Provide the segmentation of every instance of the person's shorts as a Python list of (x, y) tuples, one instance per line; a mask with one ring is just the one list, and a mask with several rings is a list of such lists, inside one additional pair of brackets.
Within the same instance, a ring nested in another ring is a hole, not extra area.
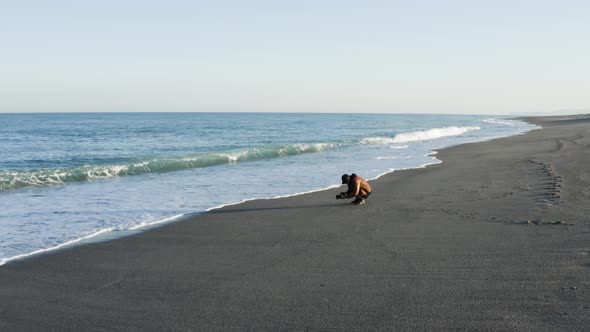
[(359, 195), (360, 197), (365, 199), (369, 197), (370, 196), (372, 192), (368, 192), (366, 195), (362, 195), (362, 194)]

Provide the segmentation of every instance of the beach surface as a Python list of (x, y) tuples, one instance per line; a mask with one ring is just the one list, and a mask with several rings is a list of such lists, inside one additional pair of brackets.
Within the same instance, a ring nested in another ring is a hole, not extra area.
[(590, 115), (573, 116), (532, 118), (524, 119), (544, 127), (525, 134), (486, 142), (467, 144), (440, 150), (437, 156), (443, 163), (420, 169), (397, 171), (372, 181), (373, 193), (365, 206), (353, 206), (334, 197), (342, 188), (279, 199), (250, 201), (212, 211), (128, 237), (71, 248), (0, 266), (0, 330), (343, 330), (590, 330), (590, 129)]

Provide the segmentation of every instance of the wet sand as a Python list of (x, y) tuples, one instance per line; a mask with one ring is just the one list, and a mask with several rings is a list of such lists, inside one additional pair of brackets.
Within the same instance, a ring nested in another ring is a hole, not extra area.
[(258, 200), (224, 208), (122, 239), (85, 245), (0, 266), (0, 330), (438, 330), (590, 330), (590, 124), (589, 116), (526, 118), (545, 127), (523, 135), (443, 149), (437, 156), (444, 163), (420, 169), (395, 172), (371, 182), (374, 192), (364, 207), (333, 199), (339, 189), (274, 200)]

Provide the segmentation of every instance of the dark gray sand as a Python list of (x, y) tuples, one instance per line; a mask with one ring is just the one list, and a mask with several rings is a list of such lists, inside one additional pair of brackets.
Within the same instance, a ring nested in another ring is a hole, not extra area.
[(590, 330), (590, 116), (527, 119), (546, 128), (515, 137), (459, 146), (440, 151), (438, 158), (445, 162), (422, 169), (395, 172), (372, 182), (374, 192), (366, 206), (354, 206), (334, 199), (337, 189), (283, 199), (251, 201), (121, 239), (69, 249), (0, 266), (0, 330), (430, 330)]

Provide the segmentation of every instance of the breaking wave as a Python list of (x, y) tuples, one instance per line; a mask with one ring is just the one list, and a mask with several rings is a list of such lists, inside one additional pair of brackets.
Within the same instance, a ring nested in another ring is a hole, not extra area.
[(0, 191), (7, 191), (21, 188), (45, 186), (76, 182), (82, 182), (97, 179), (162, 172), (166, 172), (214, 166), (239, 162), (280, 157), (319, 152), (338, 148), (342, 144), (326, 143), (306, 143), (271, 146), (232, 151), (220, 152), (170, 158), (158, 158), (122, 165), (88, 165), (71, 168), (60, 168), (25, 171), (14, 171), (8, 170), (0, 171)]
[(32, 170), (27, 171), (5, 170), (0, 170), (0, 192), (29, 187), (38, 187), (116, 177), (152, 173), (166, 172), (207, 167), (253, 160), (276, 158), (332, 150), (358, 144), (399, 144), (391, 148), (407, 148), (408, 146), (399, 143), (405, 143), (429, 140), (449, 136), (455, 136), (463, 134), (469, 131), (481, 129), (477, 127), (445, 127), (413, 132), (400, 133), (392, 137), (371, 137), (358, 140), (336, 143), (306, 143), (275, 145), (239, 150), (225, 151), (176, 157), (168, 157), (148, 159), (126, 164), (87, 165), (69, 168), (59, 168)]
[(393, 139), (393, 143), (405, 143), (421, 141), (425, 141), (451, 136), (459, 136), (471, 131), (479, 130), (481, 128), (476, 126), (460, 127), (456, 127), (451, 127), (435, 128), (423, 131), (418, 131), (402, 133), (397, 134)]
[(360, 140), (359, 142), (362, 144), (393, 144), (397, 142), (394, 142), (394, 138), (386, 137), (368, 137), (370, 138), (365, 138)]
[[(392, 137), (371, 137), (362, 139), (358, 142), (362, 144), (398, 144), (432, 140), (435, 139), (452, 136), (458, 136), (470, 131), (479, 130), (480, 127), (471, 126), (467, 127), (449, 127), (435, 128), (422, 131), (418, 131), (399, 133)], [(407, 145), (398, 145), (397, 146), (393, 146), (390, 148), (407, 148)]]

